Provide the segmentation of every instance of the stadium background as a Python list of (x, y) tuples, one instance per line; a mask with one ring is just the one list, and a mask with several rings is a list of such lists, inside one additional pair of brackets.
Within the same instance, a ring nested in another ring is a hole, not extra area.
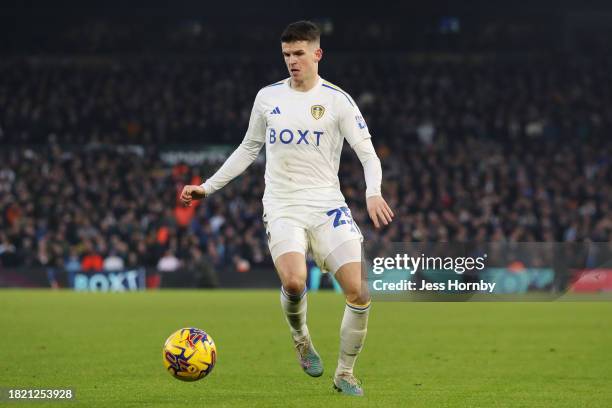
[[(191, 210), (176, 205), (180, 186), (211, 174), (242, 138), (257, 89), (286, 76), (277, 41), (280, 31), (289, 22), (308, 17), (322, 24), (325, 55), (320, 74), (352, 94), (371, 129), (384, 172), (383, 192), (398, 216), (391, 227), (376, 232), (366, 218), (361, 165), (349, 149), (343, 155), (340, 180), (352, 212), (370, 243), (411, 242), (491, 243), (503, 252), (494, 272), (509, 292), (553, 293), (556, 302), (374, 302), (365, 348), (355, 372), (364, 383), (366, 397), (350, 406), (475, 407), (612, 407), (610, 348), (612, 333), (610, 291), (611, 202), (611, 69), (612, 8), (608, 2), (422, 2), (409, 4), (310, 2), (291, 1), (250, 3), (148, 2), (144, 5), (113, 2), (0, 3), (0, 288), (0, 401), (8, 388), (75, 388), (77, 406), (347, 406), (347, 401), (331, 391), (330, 373), (336, 357), (343, 298), (330, 290), (313, 290), (333, 285), (310, 269), (309, 326), (328, 370), (321, 379), (306, 378), (296, 363), (278, 301), (278, 282), (269, 260), (261, 220), (262, 160), (221, 191)], [(165, 374), (159, 357), (164, 338), (177, 329), (190, 326), (204, 328), (218, 343), (219, 361), (212, 374), (200, 383), (182, 384)], [(516, 242), (540, 242), (526, 252), (553, 245), (558, 251), (599, 245), (599, 255), (577, 258), (573, 269), (552, 267), (528, 253), (514, 260)], [(571, 299), (588, 302), (564, 302), (567, 289), (592, 295), (572, 294)], [(138, 293), (81, 293), (89, 289)]]
[[(87, 6), (67, 3), (50, 6), (3, 5), (0, 77), (0, 285), (9, 286), (88, 287), (92, 273), (134, 271), (136, 285), (204, 287), (276, 287), (262, 223), (263, 157), (231, 185), (194, 208), (182, 208), (176, 197), (184, 183), (199, 183), (213, 172), (242, 139), (256, 90), (287, 75), (278, 51), (278, 33), (288, 21), (311, 15), (322, 27), (325, 56), (321, 68), (322, 76), (351, 92), (365, 116), (384, 169), (384, 194), (398, 216), (390, 228), (374, 231), (365, 211), (362, 168), (351, 150), (344, 151), (340, 174), (342, 189), (367, 240), (387, 242), (612, 242), (611, 145), (609, 141), (612, 122), (609, 45), (612, 17), (611, 7), (536, 2), (518, 8), (509, 3), (478, 2), (460, 6), (443, 3), (380, 7), (374, 20), (367, 8), (289, 2), (290, 12), (277, 18), (258, 5), (200, 5), (188, 2), (168, 9), (155, 1), (144, 8), (126, 5), (111, 7), (95, 2)], [(563, 291), (572, 279), (567, 276), (546, 288)], [(101, 275), (95, 286), (110, 287)], [(612, 286), (607, 280), (599, 289)]]

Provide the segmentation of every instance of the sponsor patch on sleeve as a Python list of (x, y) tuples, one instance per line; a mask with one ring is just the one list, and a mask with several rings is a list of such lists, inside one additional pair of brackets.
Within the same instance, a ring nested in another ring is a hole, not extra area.
[(358, 129), (363, 129), (367, 128), (366, 122), (365, 121), (363, 117), (359, 115), (356, 115), (355, 118), (357, 125), (360, 128)]

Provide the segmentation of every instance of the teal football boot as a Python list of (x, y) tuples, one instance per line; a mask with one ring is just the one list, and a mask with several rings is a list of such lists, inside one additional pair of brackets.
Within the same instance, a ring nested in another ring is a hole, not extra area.
[(363, 396), (364, 392), (360, 382), (350, 373), (342, 373), (334, 377), (333, 384), (333, 388), (337, 391), (350, 396)]
[(320, 356), (315, 349), (312, 343), (310, 336), (305, 336), (294, 340), (296, 350), (300, 364), (304, 372), (310, 376), (315, 377), (320, 377), (323, 373), (323, 364)]

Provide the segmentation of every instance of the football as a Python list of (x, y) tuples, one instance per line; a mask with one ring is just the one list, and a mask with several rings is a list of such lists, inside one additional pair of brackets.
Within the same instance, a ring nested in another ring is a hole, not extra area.
[(162, 359), (165, 368), (173, 377), (183, 381), (195, 381), (203, 378), (210, 374), (215, 365), (217, 355), (216, 346), (212, 338), (203, 330), (196, 328), (182, 328), (169, 336), (165, 342), (162, 352)]

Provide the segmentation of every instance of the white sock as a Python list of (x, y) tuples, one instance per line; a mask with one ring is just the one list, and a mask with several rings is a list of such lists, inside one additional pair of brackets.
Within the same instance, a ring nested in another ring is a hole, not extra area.
[(367, 331), (367, 326), (370, 307), (370, 302), (364, 305), (355, 305), (347, 303), (345, 309), (341, 325), (340, 336), (340, 349), (337, 369), (336, 370), (336, 376), (341, 373), (352, 373), (357, 357), (363, 346)]
[(307, 303), (306, 289), (299, 295), (290, 295), (281, 286), (281, 292), (280, 299), (282, 308), (294, 339), (298, 337), (308, 336), (308, 329), (306, 325)]

